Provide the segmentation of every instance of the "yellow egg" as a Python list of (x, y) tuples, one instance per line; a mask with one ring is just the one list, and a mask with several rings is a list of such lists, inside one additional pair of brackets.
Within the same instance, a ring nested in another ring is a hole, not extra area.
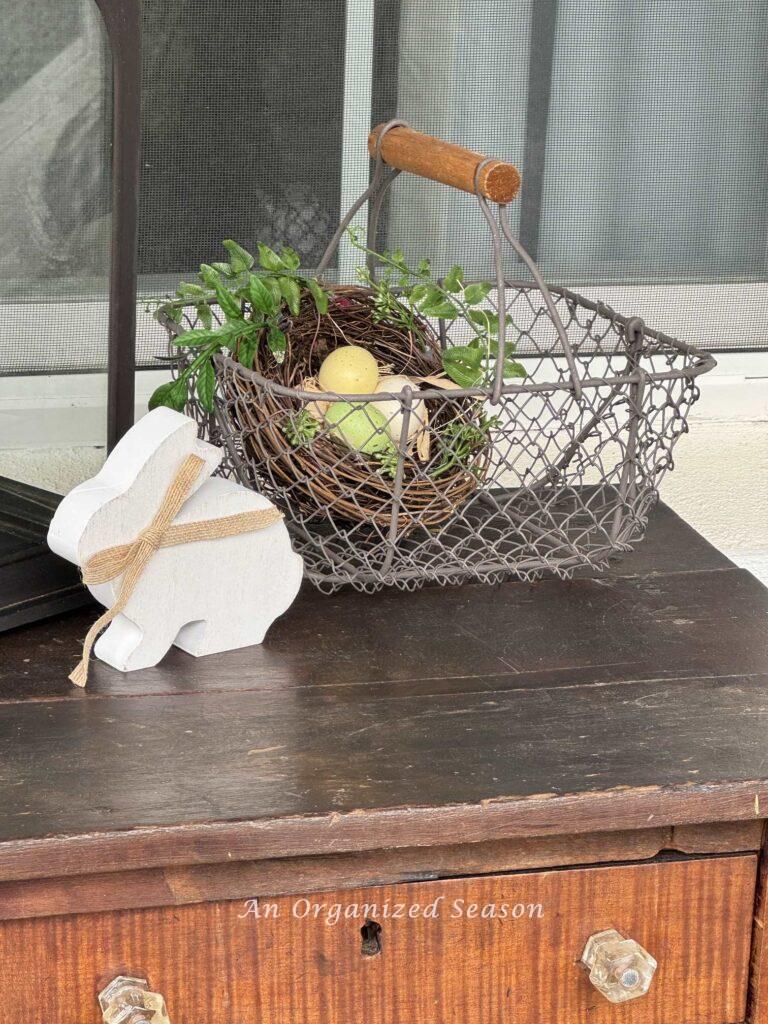
[(318, 377), (321, 391), (339, 394), (371, 394), (375, 392), (378, 382), (378, 367), (375, 359), (370, 352), (359, 346), (348, 345), (337, 348), (326, 357), (321, 366)]

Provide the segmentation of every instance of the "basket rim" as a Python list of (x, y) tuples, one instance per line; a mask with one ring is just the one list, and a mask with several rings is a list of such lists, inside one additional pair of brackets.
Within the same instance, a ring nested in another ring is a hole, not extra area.
[[(617, 323), (626, 328), (631, 321), (642, 323), (643, 335), (694, 359), (694, 364), (676, 369), (649, 372), (638, 366), (629, 373), (580, 378), (581, 389), (684, 379), (692, 380), (714, 368), (718, 363), (712, 354), (694, 345), (648, 327), (642, 318), (622, 315), (602, 301), (593, 301), (565, 287), (552, 286), (549, 291), (593, 312), (606, 320)], [(306, 390), (281, 384), (245, 366), (228, 355), (219, 352), (213, 357), (217, 368), (232, 369), (259, 386), (283, 397), (292, 397), (302, 401), (365, 402), (390, 401), (404, 398), (404, 392), (378, 392), (374, 394), (347, 394)], [(493, 386), (461, 389), (418, 388), (419, 398), (435, 401), (448, 401), (459, 398), (492, 399)], [(572, 391), (574, 386), (569, 379), (536, 383), (505, 383), (500, 391), (501, 396)], [(183, 335), (184, 329), (168, 314), (168, 310), (188, 307), (195, 308), (201, 303), (186, 299), (174, 299), (161, 304), (154, 313), (155, 318), (173, 338)], [(538, 291), (537, 285), (529, 281), (505, 279), (505, 286), (523, 291)], [(553, 351), (538, 356), (550, 359), (564, 358), (563, 354)], [(487, 279), (478, 279), (478, 283), (487, 283)]]
[[(353, 404), (402, 400), (405, 392), (378, 392), (374, 394), (352, 394), (312, 391), (287, 386), (265, 377), (257, 371), (246, 367), (230, 356), (219, 353), (213, 356), (217, 369), (230, 370), (251, 381), (259, 387), (281, 397), (298, 399), (307, 403), (319, 401), (342, 402)], [(639, 369), (628, 374), (580, 379), (582, 389), (591, 389), (608, 386), (616, 387), (644, 382), (654, 383), (669, 380), (694, 379), (717, 365), (712, 357), (711, 361), (678, 370), (660, 371), (652, 373)], [(462, 398), (475, 398), (491, 401), (492, 387), (465, 389), (452, 388), (446, 389), (420, 387), (413, 392), (418, 391), (418, 399), (447, 402)], [(506, 384), (502, 387), (501, 396), (521, 394), (539, 394), (574, 390), (569, 380), (531, 384)]]

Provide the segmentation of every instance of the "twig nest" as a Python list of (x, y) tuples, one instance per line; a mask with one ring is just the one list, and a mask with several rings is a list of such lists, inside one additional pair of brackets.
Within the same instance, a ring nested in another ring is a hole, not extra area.
[[(306, 407), (306, 410), (312, 418), (321, 423), (325, 421), (325, 414), (330, 403), (324, 400), (320, 400), (316, 402), (309, 402)], [(322, 392), (316, 377), (305, 377), (300, 384), (300, 390), (311, 392)]]
[[(377, 409), (381, 412), (386, 420), (386, 429), (389, 436), (395, 444), (399, 444), (401, 436), (404, 417), (403, 405), (399, 399), (393, 399), (374, 403)], [(410, 443), (426, 425), (428, 419), (426, 406), (424, 400), (413, 398), (408, 426), (407, 442)], [(375, 390), (376, 393), (389, 393), (398, 394), (402, 392), (404, 388), (409, 387), (417, 394), (418, 388), (409, 377), (402, 375), (388, 375), (381, 378)]]
[[(418, 317), (417, 330), (379, 316), (373, 293), (354, 285), (333, 289), (328, 314), (320, 314), (310, 296), (303, 295), (300, 310), (285, 326), (287, 345), (284, 361), (278, 362), (263, 339), (256, 349), (252, 371), (231, 360), (218, 372), (229, 415), (241, 433), (244, 452), (268, 490), (300, 523), (362, 523), (383, 531), (390, 529), (394, 513), (401, 536), (415, 529), (431, 530), (444, 524), (481, 484), (491, 463), (486, 447), (470, 448), (456, 456), (454, 430), (472, 424), (482, 415), (482, 407), (473, 399), (442, 400), (420, 396), (419, 386), (449, 388), (441, 373), (440, 340), (427, 320)], [(377, 389), (398, 396), (407, 384), (414, 392), (409, 443), (403, 461), (402, 492), (395, 506), (392, 471), (398, 456), (402, 408), (397, 398), (374, 401), (344, 401), (341, 396), (377, 393)], [(349, 348), (364, 350), (370, 377), (330, 381), (321, 371), (327, 359)], [(312, 396), (319, 391), (339, 395), (339, 400), (327, 402)], [(296, 429), (303, 412), (305, 421)]]

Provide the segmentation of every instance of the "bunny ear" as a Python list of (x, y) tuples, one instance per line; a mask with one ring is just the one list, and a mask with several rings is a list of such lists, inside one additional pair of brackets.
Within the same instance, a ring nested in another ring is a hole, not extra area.
[(53, 551), (70, 561), (82, 566), (95, 551), (120, 544), (140, 531), (151, 517), (157, 502), (157, 493), (164, 493), (184, 459), (191, 454), (199, 455), (204, 464), (193, 491), (214, 473), (224, 455), (220, 449), (198, 439), (196, 422), (168, 408), (157, 408), (142, 418), (124, 436), (109, 456), (98, 474), (75, 488), (63, 499), (52, 520), (47, 541)]

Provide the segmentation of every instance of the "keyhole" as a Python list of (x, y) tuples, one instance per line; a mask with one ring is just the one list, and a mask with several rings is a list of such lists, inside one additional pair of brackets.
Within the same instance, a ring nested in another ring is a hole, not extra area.
[(381, 954), (381, 937), (382, 927), (375, 921), (367, 918), (361, 929), (362, 942), (361, 949), (362, 956), (375, 956)]

